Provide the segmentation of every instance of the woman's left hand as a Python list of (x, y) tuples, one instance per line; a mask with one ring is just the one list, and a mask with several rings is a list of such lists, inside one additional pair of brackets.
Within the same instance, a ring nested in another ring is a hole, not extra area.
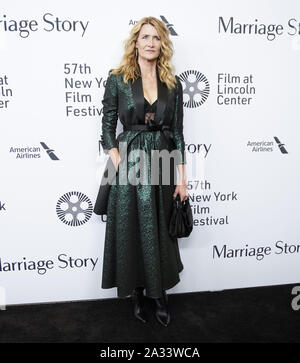
[(181, 202), (189, 198), (188, 197), (187, 185), (188, 184), (185, 183), (177, 185), (173, 194), (173, 196), (175, 199), (178, 193), (179, 193), (181, 201)]

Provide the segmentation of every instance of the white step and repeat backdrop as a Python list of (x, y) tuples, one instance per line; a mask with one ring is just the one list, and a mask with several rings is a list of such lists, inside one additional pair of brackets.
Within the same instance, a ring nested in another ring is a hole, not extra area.
[[(102, 150), (99, 144), (102, 113), (102, 99), (108, 70), (118, 65), (123, 51), (123, 42), (134, 23), (144, 16), (154, 16), (164, 21), (169, 28), (174, 46), (174, 65), (184, 87), (184, 131), (188, 161), (189, 192), (194, 213), (195, 226), (191, 237), (179, 240), (184, 269), (180, 275), (182, 281), (167, 293), (217, 290), (300, 282), (299, 255), (300, 248), (299, 191), (300, 178), (298, 137), (299, 131), (300, 31), (300, 1), (229, 1), (151, 1), (151, 5), (137, 1), (19, 1), (3, 0), (0, 9), (0, 157), (1, 165), (0, 192), (0, 287), (2, 303), (13, 304), (107, 298), (116, 296), (116, 289), (101, 290), (102, 261), (106, 220), (92, 213), (98, 190), (103, 163)], [(119, 121), (117, 134), (123, 130)]]

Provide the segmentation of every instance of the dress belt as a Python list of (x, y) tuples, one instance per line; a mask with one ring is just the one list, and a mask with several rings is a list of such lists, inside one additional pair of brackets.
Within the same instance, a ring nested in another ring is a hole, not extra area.
[(149, 124), (132, 124), (134, 125), (129, 125), (125, 127), (124, 126), (124, 131), (140, 130), (145, 131), (163, 131), (167, 130), (171, 131), (171, 130), (170, 126), (165, 125)]
[(133, 131), (137, 130), (146, 131), (162, 131), (163, 134), (167, 140), (171, 149), (177, 146), (175, 146), (175, 145), (173, 133), (171, 127), (167, 125), (160, 125), (152, 123), (151, 124), (151, 119), (149, 124), (134, 124), (123, 127), (123, 131)]

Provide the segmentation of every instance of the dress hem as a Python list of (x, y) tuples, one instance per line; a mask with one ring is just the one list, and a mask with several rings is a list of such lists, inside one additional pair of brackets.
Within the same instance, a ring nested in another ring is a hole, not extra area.
[[(167, 287), (163, 287), (162, 289), (164, 290), (168, 290), (172, 288), (176, 285), (181, 281), (179, 275), (178, 276), (177, 280)], [(108, 285), (110, 286), (100, 287), (103, 289), (119, 288), (119, 286), (115, 285)], [(117, 295), (117, 298), (127, 298), (131, 296), (131, 291), (129, 294), (123, 295)], [(147, 292), (144, 296), (149, 298), (156, 299), (161, 297), (164, 295), (162, 295), (158, 297), (154, 297), (147, 295)], [(184, 267), (183, 265), (182, 267), (178, 272), (178, 274), (183, 271)], [(132, 291), (138, 286), (133, 286), (131, 290)]]

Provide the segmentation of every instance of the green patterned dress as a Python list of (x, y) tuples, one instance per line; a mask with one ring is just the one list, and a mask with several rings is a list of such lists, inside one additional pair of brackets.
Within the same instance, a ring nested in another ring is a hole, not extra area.
[[(180, 280), (179, 273), (184, 269), (180, 256), (177, 239), (170, 236), (168, 230), (172, 207), (173, 195), (176, 186), (172, 177), (169, 185), (160, 184), (155, 185), (129, 184), (121, 185), (119, 181), (123, 173), (128, 172), (141, 159), (139, 154), (135, 154), (134, 160), (127, 160), (125, 167), (123, 160), (124, 153), (119, 149), (121, 158), (116, 177), (116, 184), (111, 186), (109, 197), (103, 258), (102, 289), (117, 287), (117, 296), (123, 298), (128, 297), (136, 286), (144, 286), (146, 296), (153, 298), (162, 297), (162, 290), (167, 290), (175, 286)], [(118, 144), (107, 146), (118, 146), (120, 140), (131, 139), (127, 150), (127, 156), (131, 151), (142, 150), (147, 157), (144, 161), (145, 167), (149, 173), (151, 153), (153, 149), (159, 150), (170, 149), (167, 139), (160, 131), (146, 131), (140, 132), (133, 138), (128, 137), (128, 132), (124, 131), (117, 139)], [(103, 102), (104, 106), (104, 115), (102, 123), (104, 142), (108, 143), (108, 137), (115, 128), (116, 122), (112, 126), (109, 120), (109, 112), (113, 109), (111, 96), (113, 88), (109, 89), (112, 82), (111, 80), (107, 84)], [(158, 99), (151, 105), (144, 97), (144, 123), (154, 122)], [(174, 164), (171, 164), (171, 172), (173, 172)], [(182, 133), (180, 141), (184, 144)], [(120, 91), (118, 91), (119, 101), (120, 103)], [(158, 172), (161, 173), (161, 166)]]

